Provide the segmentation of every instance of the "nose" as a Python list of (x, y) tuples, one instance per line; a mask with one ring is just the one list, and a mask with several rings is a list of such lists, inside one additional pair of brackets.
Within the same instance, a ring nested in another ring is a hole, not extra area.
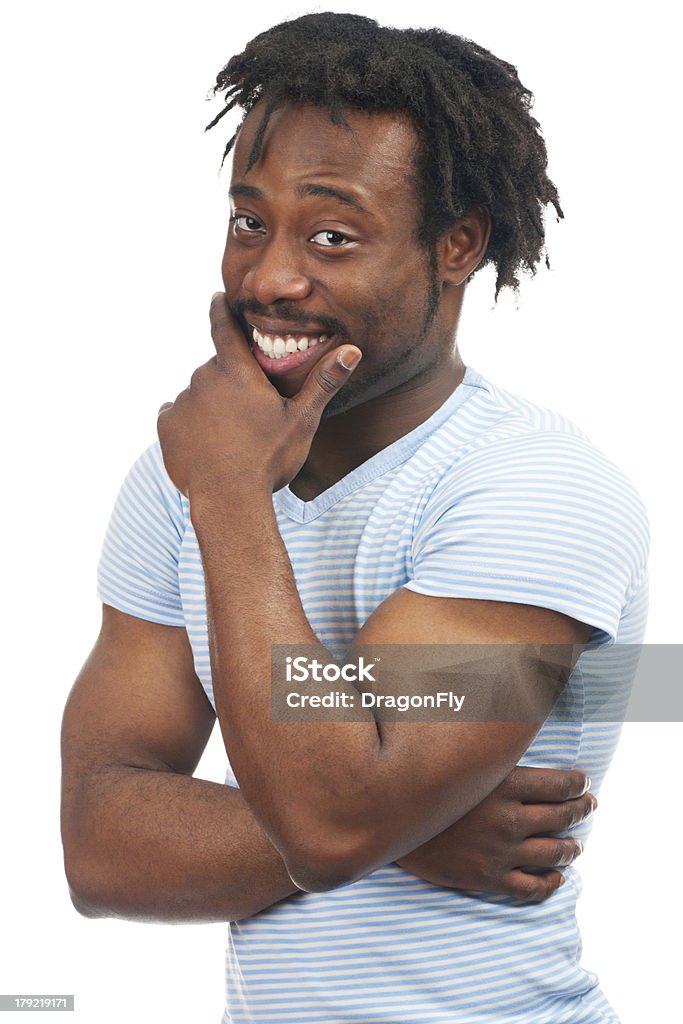
[(282, 241), (272, 239), (254, 252), (254, 261), (243, 278), (243, 289), (251, 294), (263, 306), (271, 305), (279, 299), (292, 301), (306, 298), (311, 293), (311, 282), (299, 265), (300, 255)]

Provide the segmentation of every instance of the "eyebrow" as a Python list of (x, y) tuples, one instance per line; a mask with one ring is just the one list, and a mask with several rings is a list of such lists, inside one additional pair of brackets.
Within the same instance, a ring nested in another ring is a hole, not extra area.
[(338, 187), (314, 183), (306, 183), (298, 187), (298, 193), (303, 197), (323, 197), (335, 199), (342, 204), (362, 213), (367, 212), (358, 199), (351, 193)]
[[(298, 187), (297, 192), (302, 198), (315, 197), (333, 198), (340, 203), (362, 213), (367, 212), (359, 200), (351, 193), (338, 187), (316, 183), (305, 183)], [(259, 200), (266, 199), (263, 191), (255, 186), (243, 183), (237, 183), (229, 188), (229, 195), (234, 198), (245, 197)]]
[(234, 184), (229, 189), (229, 196), (234, 198), (241, 197), (257, 199), (265, 199), (263, 191), (257, 188), (257, 187), (246, 184)]

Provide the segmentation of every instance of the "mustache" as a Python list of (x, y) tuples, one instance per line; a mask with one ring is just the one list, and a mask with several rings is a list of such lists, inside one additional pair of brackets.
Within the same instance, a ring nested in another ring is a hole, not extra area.
[(232, 313), (246, 326), (247, 320), (246, 314), (250, 313), (255, 316), (278, 321), (284, 321), (308, 330), (321, 328), (319, 333), (334, 334), (343, 339), (348, 339), (348, 333), (341, 322), (326, 315), (306, 314), (297, 308), (284, 303), (275, 310), (269, 309), (251, 300), (238, 300), (231, 305)]

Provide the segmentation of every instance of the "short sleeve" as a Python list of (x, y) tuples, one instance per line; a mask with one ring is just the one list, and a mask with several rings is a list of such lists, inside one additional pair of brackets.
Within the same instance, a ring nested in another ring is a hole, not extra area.
[(178, 568), (179, 552), (185, 530), (182, 497), (166, 473), (158, 441), (149, 447), (134, 464), (125, 479), (118, 494), (104, 540), (97, 572), (97, 595), (103, 602), (131, 615), (162, 624), (185, 626), (179, 589)]
[(648, 542), (647, 518), (640, 497), (625, 476), (585, 438), (570, 433), (545, 432), (498, 440), (452, 464), (443, 475), (429, 499), (414, 534), (412, 575), (405, 588), (425, 595), (492, 600), (535, 605), (560, 611), (592, 626), (599, 633), (592, 638), (597, 644), (615, 641), (623, 611), (645, 576)]

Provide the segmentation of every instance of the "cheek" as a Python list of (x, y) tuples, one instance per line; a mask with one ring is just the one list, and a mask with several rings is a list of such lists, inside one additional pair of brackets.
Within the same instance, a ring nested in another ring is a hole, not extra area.
[(394, 273), (379, 280), (372, 291), (364, 294), (362, 303), (356, 305), (361, 331), (373, 348), (393, 348), (402, 341), (413, 339), (422, 333), (430, 301), (429, 283), (422, 265), (398, 276)]
[(227, 292), (229, 282), (234, 283), (236, 275), (235, 266), (235, 262), (230, 249), (229, 241), (226, 241), (226, 245), (223, 253), (221, 267), (222, 279)]
[(228, 233), (222, 257), (221, 272), (226, 293), (235, 295), (240, 289), (245, 275), (248, 269), (245, 259), (245, 253), (234, 242)]

